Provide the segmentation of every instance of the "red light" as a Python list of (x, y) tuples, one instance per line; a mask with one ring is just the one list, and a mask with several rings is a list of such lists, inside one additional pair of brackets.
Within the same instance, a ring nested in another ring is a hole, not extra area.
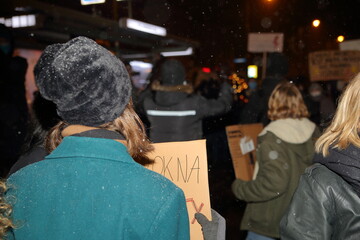
[(211, 71), (211, 69), (206, 67), (204, 67), (203, 66), (202, 71), (206, 73), (210, 73)]

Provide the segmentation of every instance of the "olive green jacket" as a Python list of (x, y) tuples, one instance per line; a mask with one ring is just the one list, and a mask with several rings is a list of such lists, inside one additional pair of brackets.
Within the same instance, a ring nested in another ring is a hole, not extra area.
[(250, 181), (235, 180), (232, 185), (232, 190), (236, 197), (247, 202), (247, 206), (241, 224), (241, 229), (251, 231), (268, 237), (279, 238), (279, 224), (281, 219), (291, 200), (293, 194), (298, 184), (300, 176), (309, 165), (311, 165), (314, 152), (314, 145), (316, 138), (321, 134), (315, 124), (305, 118), (300, 119), (282, 119), (271, 122), (258, 136), (258, 146), (256, 152), (256, 157), (258, 165), (258, 172), (255, 172), (254, 180)]

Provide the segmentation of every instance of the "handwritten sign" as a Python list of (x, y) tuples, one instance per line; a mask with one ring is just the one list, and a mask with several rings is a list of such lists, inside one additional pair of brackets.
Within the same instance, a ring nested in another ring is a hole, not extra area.
[(360, 71), (360, 51), (342, 51), (335, 50), (331, 51), (321, 51), (313, 52), (309, 54), (309, 65), (310, 77), (311, 81), (337, 80), (345, 80), (349, 79), (353, 76)]
[(198, 140), (194, 141), (160, 143), (153, 144), (155, 150), (148, 156), (155, 161), (153, 164), (146, 167), (166, 177), (173, 182), (184, 191), (189, 216), (190, 228), (190, 235), (192, 240), (198, 240), (203, 239), (203, 236), (200, 225), (194, 217), (196, 212), (200, 212), (205, 215), (208, 219), (211, 219), (211, 211), (208, 178), (208, 173), (206, 147), (206, 140)]
[(236, 178), (248, 181), (252, 180), (255, 164), (256, 159), (255, 152), (255, 148), (257, 144), (257, 137), (263, 128), (263, 124), (257, 123), (256, 124), (232, 125), (226, 127), (227, 138)]

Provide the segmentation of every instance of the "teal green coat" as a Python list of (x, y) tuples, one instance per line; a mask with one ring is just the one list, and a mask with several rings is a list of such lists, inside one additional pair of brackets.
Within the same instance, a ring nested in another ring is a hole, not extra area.
[(48, 156), (42, 161), (26, 166), (10, 176), (8, 182), (11, 188), (6, 196), (13, 200), (13, 216), (16, 221), (17, 227), (13, 232), (17, 240), (50, 240), (96, 240), (127, 239), (131, 240), (142, 239), (189, 239), (189, 223), (185, 198), (183, 192), (171, 182), (162, 176), (145, 168), (134, 161), (128, 153), (126, 147), (117, 141), (107, 139), (69, 136), (64, 138), (63, 142)]

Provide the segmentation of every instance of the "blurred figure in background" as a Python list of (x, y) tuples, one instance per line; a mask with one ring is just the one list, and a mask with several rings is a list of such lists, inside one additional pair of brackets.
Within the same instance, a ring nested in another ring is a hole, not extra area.
[(320, 134), (318, 129), (315, 124), (308, 119), (309, 114), (303, 100), (300, 92), (293, 83), (284, 82), (277, 85), (270, 96), (268, 107), (268, 117), (272, 120), (263, 130), (258, 137), (258, 146), (256, 152), (256, 164), (253, 179), (252, 181), (245, 181), (237, 179), (233, 182), (232, 191), (238, 199), (246, 201), (247, 205), (241, 224), (241, 229), (249, 231), (246, 240), (272, 240), (280, 237), (279, 228), (280, 220), (288, 205), (297, 186), (300, 176), (309, 165), (311, 165), (314, 152), (314, 142), (316, 137)]
[(317, 115), (320, 117), (319, 122), (316, 122), (320, 128), (324, 128), (331, 119), (332, 118), (335, 111), (335, 105), (333, 100), (328, 96), (326, 94), (322, 86), (318, 83), (314, 82), (310, 84), (308, 91), (309, 91), (309, 95), (312, 101), (316, 104), (318, 105), (318, 109), (319, 113)]
[(195, 140), (203, 138), (202, 120), (206, 117), (215, 115), (225, 113), (231, 109), (232, 101), (232, 94), (230, 85), (225, 82), (221, 84), (221, 90), (218, 98), (214, 99), (207, 99), (199, 94), (194, 94), (192, 86), (187, 84), (186, 77), (186, 72), (181, 62), (174, 59), (167, 59), (160, 65), (159, 72), (159, 79), (151, 84), (151, 88), (154, 92), (154, 94), (145, 98), (144, 103), (144, 109), (150, 124), (150, 139), (154, 142), (165, 142), (178, 141)]
[(288, 61), (286, 57), (281, 53), (270, 53), (267, 59), (266, 72), (266, 76), (263, 80), (257, 91), (253, 93), (247, 104), (245, 104), (241, 112), (240, 123), (246, 124), (249, 123), (263, 123), (263, 125), (267, 125), (269, 122), (267, 115), (267, 107), (269, 98), (273, 90), (277, 84), (284, 80), (286, 75), (288, 71)]
[(258, 83), (257, 79), (251, 78), (248, 81), (248, 89), (246, 89), (245, 94), (248, 97), (246, 98), (251, 98), (252, 95), (256, 94), (256, 93), (258, 89)]
[(52, 102), (45, 99), (41, 96), (40, 92), (36, 91), (34, 94), (34, 99), (32, 105), (31, 112), (31, 116), (24, 145), (23, 145), (21, 155), (19, 159), (11, 168), (9, 172), (9, 176), (20, 169), (30, 164), (43, 160), (48, 153), (45, 149), (44, 143), (49, 130), (55, 126), (61, 119), (57, 114), (56, 109), (56, 105)]
[(322, 239), (332, 240), (345, 239), (359, 239), (360, 235), (360, 141), (359, 133), (360, 121), (360, 72), (349, 84), (346, 88), (341, 97), (334, 117), (330, 125), (316, 142), (316, 155), (314, 159), (314, 165), (308, 168), (301, 178), (299, 184), (288, 209), (281, 220), (281, 239), (286, 240), (299, 240)]
[(25, 93), (25, 76), (28, 65), (26, 59), (19, 57), (13, 57), (14, 45), (14, 41), (11, 30), (0, 23), (0, 105), (0, 148), (1, 164), (0, 173), (2, 177), (6, 176), (10, 168), (19, 157), (26, 133), (26, 129), (28, 118), (28, 110)]
[(316, 124), (321, 130), (320, 125), (320, 121), (321, 117), (320, 112), (320, 106), (319, 102), (314, 101), (309, 92), (310, 80), (306, 77), (301, 75), (296, 77), (295, 77), (290, 80), (292, 82), (297, 86), (303, 97), (303, 99), (307, 107), (308, 111), (310, 115), (309, 119)]

